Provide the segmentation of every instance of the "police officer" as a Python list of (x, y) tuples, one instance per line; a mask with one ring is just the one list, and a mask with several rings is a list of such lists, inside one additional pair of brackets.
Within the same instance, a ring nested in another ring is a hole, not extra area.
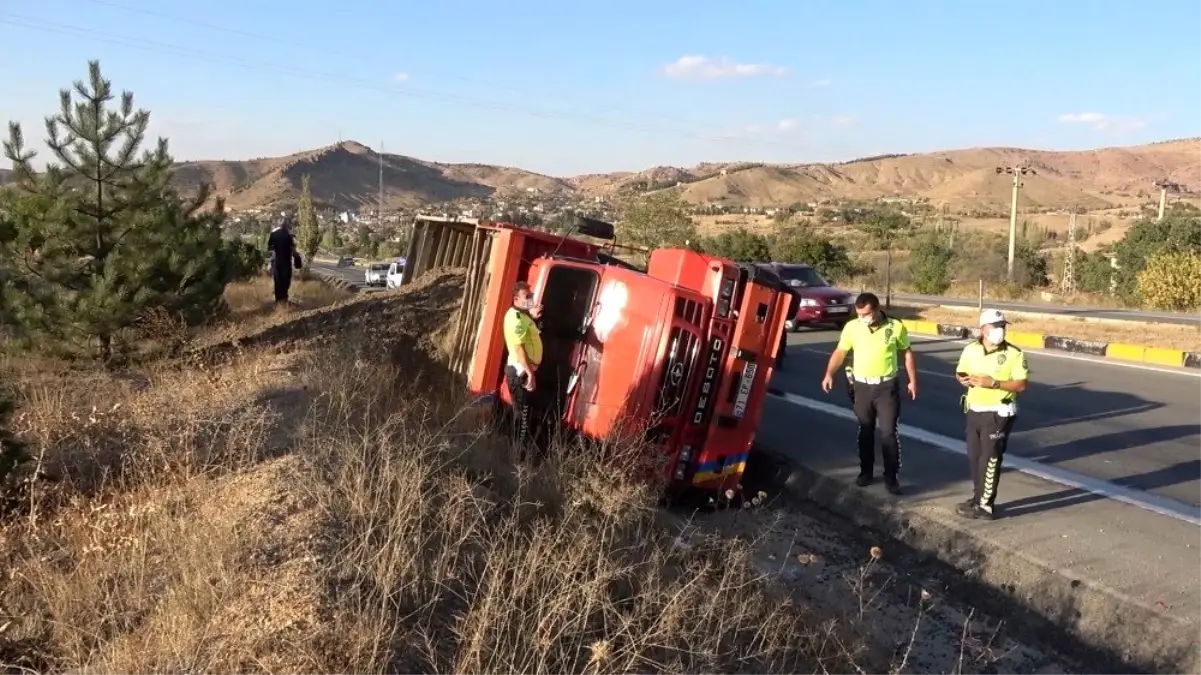
[(992, 520), (995, 516), (995, 502), (1003, 458), (1017, 414), (1016, 397), (1027, 388), (1028, 370), (1026, 355), (1018, 348), (1007, 342), (1005, 336), (1007, 322), (1002, 312), (989, 308), (980, 314), (980, 338), (966, 346), (961, 354), (956, 370), (958, 381), (969, 389), (963, 399), (966, 418), (966, 448), (973, 485), (972, 498), (958, 505), (956, 511), (966, 518)]
[(542, 308), (533, 304), (531, 290), (526, 282), (517, 282), (514, 287), (511, 306), (504, 315), (503, 330), (508, 356), (505, 372), (505, 380), (513, 401), (517, 434), (523, 446), (534, 438), (534, 430), (531, 425), (531, 416), (538, 413), (534, 395), (537, 385), (537, 368), (541, 361), (543, 348), (540, 329), (537, 323), (541, 316)]
[(852, 404), (858, 423), (858, 447), (860, 472), (855, 484), (863, 487), (872, 483), (875, 454), (875, 433), (877, 421), (884, 431), (882, 451), (885, 486), (891, 494), (901, 494), (898, 477), (900, 466), (900, 453), (898, 428), (900, 409), (898, 362), (903, 358), (908, 380), (907, 391), (914, 401), (917, 395), (916, 369), (907, 330), (901, 321), (888, 316), (881, 310), (878, 297), (871, 293), (862, 293), (855, 300), (857, 319), (846, 324), (842, 330), (838, 344), (830, 356), (822, 383), (823, 392), (832, 391), (834, 374), (842, 366), (848, 352), (854, 353), (851, 370)]
[(269, 235), (267, 247), (271, 257), (271, 270), (273, 281), (275, 303), (280, 304), (287, 303), (292, 277), (292, 268), (299, 269), (303, 266), (300, 253), (296, 249), (295, 239), (291, 231), (293, 222), (291, 216), (284, 215), (277, 226)]

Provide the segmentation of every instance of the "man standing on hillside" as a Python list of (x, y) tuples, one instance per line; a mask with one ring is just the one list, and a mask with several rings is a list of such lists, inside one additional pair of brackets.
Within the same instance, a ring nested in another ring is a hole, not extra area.
[(873, 480), (876, 426), (878, 420), (883, 432), (882, 450), (886, 490), (893, 494), (901, 494), (898, 477), (901, 460), (898, 428), (901, 402), (899, 391), (899, 366), (902, 358), (908, 379), (908, 392), (915, 401), (917, 394), (916, 368), (906, 328), (901, 321), (888, 316), (881, 311), (878, 297), (871, 293), (862, 293), (855, 300), (856, 320), (848, 322), (842, 331), (838, 344), (830, 356), (822, 383), (823, 392), (832, 391), (834, 374), (843, 364), (848, 351), (854, 355), (851, 373), (853, 380), (852, 404), (858, 423), (858, 447), (860, 470), (856, 483), (861, 487), (869, 485)]
[(280, 304), (287, 303), (293, 272), (293, 268), (300, 269), (302, 265), (301, 257), (296, 248), (295, 239), (291, 231), (292, 227), (292, 217), (284, 214), (281, 218), (279, 225), (270, 232), (267, 246), (270, 256), (270, 265), (273, 281), (275, 303)]

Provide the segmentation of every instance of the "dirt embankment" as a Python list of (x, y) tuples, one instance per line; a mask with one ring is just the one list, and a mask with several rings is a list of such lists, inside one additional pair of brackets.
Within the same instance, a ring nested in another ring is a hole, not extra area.
[(0, 668), (49, 672), (235, 671), (256, 672), (885, 672), (1068, 672), (1070, 664), (1006, 631), (1006, 617), (980, 615), (936, 578), (914, 578), (889, 548), (790, 508), (758, 506), (694, 517), (659, 510), (654, 491), (616, 470), (638, 449), (605, 447), (586, 457), (562, 447), (539, 468), (516, 464), (511, 446), (485, 432), (481, 412), (463, 404), (441, 362), (442, 346), (462, 290), (463, 274), (448, 270), (396, 292), (376, 294), (194, 344), (185, 359), (113, 375), (30, 364), (8, 364), (22, 403), (15, 427), (29, 442), (44, 478), (13, 492), (0, 529)]

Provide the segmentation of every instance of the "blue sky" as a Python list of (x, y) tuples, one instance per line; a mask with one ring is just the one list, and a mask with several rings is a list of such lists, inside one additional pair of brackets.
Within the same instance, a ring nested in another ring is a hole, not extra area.
[(41, 119), (58, 108), (57, 90), (86, 75), (86, 60), (97, 57), (116, 88), (133, 90), (137, 105), (151, 110), (153, 132), (168, 136), (178, 159), (237, 159), (284, 154), (347, 139), (430, 160), (507, 164), (557, 175), (734, 160), (793, 162), (842, 160), (870, 154), (995, 145), (1080, 149), (1201, 135), (1201, 4), (1194, 0), (1138, 2), (874, 0), (817, 1), (544, 0), (436, 2), (365, 0), (302, 3), (292, 0), (211, 0), (205, 3), (129, 0), (0, 0), (0, 118), (22, 121), (31, 140), (45, 135)]

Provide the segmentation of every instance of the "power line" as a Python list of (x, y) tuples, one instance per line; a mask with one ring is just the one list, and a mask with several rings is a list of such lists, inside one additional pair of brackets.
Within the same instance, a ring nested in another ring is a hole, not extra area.
[[(86, 0), (93, 4), (179, 23), (203, 28), (291, 47), (304, 51), (310, 51), (310, 46), (273, 35), (253, 32), (246, 30), (168, 14), (144, 8), (129, 6), (108, 0)], [(527, 96), (532, 93), (509, 85), (421, 67), (420, 73), (482, 86)], [(636, 114), (641, 117), (665, 119), (660, 114), (590, 99), (585, 100), (558, 92), (554, 95), (562, 100), (575, 98), (577, 103), (584, 103), (589, 107)], [(379, 62), (379, 57), (373, 57), (328, 46), (322, 46), (322, 53), (358, 60), (376, 67)], [(715, 124), (688, 120), (673, 119), (670, 123), (677, 124), (683, 121), (694, 126), (718, 129)]]
[(333, 73), (319, 73), (268, 62), (212, 53), (145, 39), (116, 35), (77, 26), (11, 13), (0, 15), (0, 24), (6, 24), (54, 34), (60, 34), (162, 54), (166, 54), (208, 63), (222, 63), (252, 70), (267, 70), (348, 87), (393, 94), (405, 97), (454, 104), (462, 106), (572, 122), (583, 122), (635, 131), (659, 133), (713, 142), (734, 142), (769, 145), (775, 148), (788, 148), (804, 151), (803, 147), (773, 139), (762, 139), (728, 136), (715, 136), (685, 132), (675, 128), (635, 123), (590, 115), (544, 110), (498, 103), (460, 95), (406, 86), (402, 89), (385, 87), (374, 82)]

